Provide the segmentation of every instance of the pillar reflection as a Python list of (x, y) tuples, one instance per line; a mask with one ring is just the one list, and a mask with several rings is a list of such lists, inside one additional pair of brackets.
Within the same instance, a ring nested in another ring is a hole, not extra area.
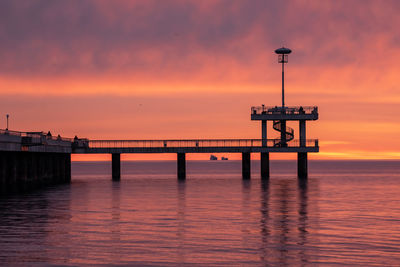
[(249, 179), (243, 179), (242, 182), (242, 219), (241, 226), (242, 238), (243, 248), (247, 248), (252, 246), (250, 242), (251, 224), (251, 185), (252, 181)]
[(111, 260), (116, 262), (120, 259), (121, 255), (120, 249), (121, 243), (121, 187), (121, 183), (118, 181), (114, 181), (110, 184), (112, 185), (111, 192), (111, 219), (112, 219), (110, 231), (111, 233), (111, 240), (114, 253), (112, 253)]
[(308, 179), (299, 179), (298, 184), (298, 241), (297, 243), (301, 249), (299, 251), (299, 260), (301, 261), (301, 265), (307, 265), (309, 261), (307, 251), (305, 248), (308, 242), (308, 203)]
[(279, 263), (282, 267), (288, 265), (288, 259), (289, 253), (288, 246), (290, 242), (290, 236), (291, 232), (290, 225), (290, 202), (291, 192), (290, 188), (292, 181), (288, 180), (281, 180), (279, 184), (279, 188), (277, 193), (278, 195), (278, 226), (279, 238), (278, 236), (279, 249), (278, 253), (279, 257)]
[(269, 193), (270, 187), (270, 183), (268, 179), (266, 180), (262, 179), (264, 180), (261, 180), (260, 197), (260, 204), (261, 202), (260, 209), (261, 216), (260, 223), (261, 243), (260, 254), (261, 252), (260, 258), (261, 262), (265, 264), (269, 263), (268, 262), (268, 243), (270, 236), (270, 214), (269, 209), (270, 191)]
[(111, 197), (112, 205), (112, 226), (111, 231), (113, 238), (114, 241), (120, 241), (120, 237), (121, 231), (120, 227), (121, 211), (121, 203), (120, 199), (121, 195), (121, 184), (117, 182), (112, 182), (112, 199)]
[(185, 263), (185, 234), (186, 228), (185, 230), (186, 208), (186, 181), (184, 180), (178, 180), (177, 185), (177, 206), (178, 204), (177, 211), (177, 238), (178, 242), (177, 251), (177, 261), (180, 265)]

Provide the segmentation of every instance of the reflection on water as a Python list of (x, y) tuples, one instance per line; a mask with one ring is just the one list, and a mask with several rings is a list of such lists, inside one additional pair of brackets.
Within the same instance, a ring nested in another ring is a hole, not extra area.
[(302, 266), (307, 265), (308, 261), (308, 256), (306, 248), (307, 244), (308, 230), (308, 197), (307, 192), (308, 180), (298, 180), (298, 207), (299, 205), (298, 212), (298, 231), (299, 235), (297, 245), (302, 248), (299, 252), (298, 257), (302, 264)]
[[(89, 264), (144, 265), (210, 265), (305, 266), (319, 264), (377, 264), (396, 265), (400, 259), (397, 253), (400, 242), (400, 233), (396, 226), (400, 220), (398, 204), (400, 189), (395, 176), (372, 177), (369, 170), (367, 179), (362, 176), (324, 175), (311, 177), (308, 181), (298, 181), (295, 177), (281, 173), (266, 181), (258, 179), (242, 181), (239, 174), (231, 171), (234, 162), (229, 162), (224, 173), (213, 172), (213, 168), (203, 168), (208, 163), (198, 163), (196, 171), (186, 182), (177, 182), (171, 173), (164, 173), (167, 163), (163, 162), (157, 174), (157, 164), (154, 162), (153, 175), (148, 175), (136, 165), (125, 165), (126, 174), (121, 182), (113, 182), (106, 176), (88, 176), (88, 166), (84, 166), (82, 173), (75, 167), (72, 184), (53, 187), (39, 192), (0, 199), (0, 265), (12, 265), (17, 263), (32, 264), (79, 265)], [(226, 165), (215, 165), (219, 170)]]
[(110, 225), (111, 239), (111, 243), (114, 244), (113, 249), (114, 253), (112, 255), (111, 262), (118, 262), (121, 256), (118, 249), (121, 245), (121, 186), (120, 182), (111, 181), (113, 182), (110, 183), (112, 187), (111, 200), (111, 212), (112, 216), (111, 219), (112, 223)]
[(261, 180), (260, 185), (261, 190), (260, 191), (260, 203), (261, 201), (260, 210), (261, 215), (260, 220), (260, 231), (261, 237), (260, 252), (261, 250), (260, 261), (263, 263), (267, 263), (269, 259), (268, 247), (268, 243), (270, 234), (269, 223), (270, 225), (269, 210), (269, 180)]
[[(248, 218), (248, 219), (252, 218), (251, 215), (252, 211), (251, 204), (252, 206), (251, 199), (251, 194), (252, 196), (251, 187), (251, 181), (249, 180), (243, 180), (242, 183), (242, 201), (241, 218), (245, 219)], [(244, 248), (248, 248), (252, 246), (251, 241), (251, 233), (252, 225), (246, 222), (244, 222), (240, 225), (242, 225), (242, 231), (241, 229), (242, 235), (242, 247)]]
[(186, 182), (181, 180), (177, 182), (177, 193), (178, 191), (177, 198), (177, 226), (176, 233), (178, 241), (177, 252), (177, 262), (180, 263), (184, 263), (186, 262), (185, 257), (185, 230), (186, 232), (185, 225), (186, 202), (185, 198), (186, 190)]

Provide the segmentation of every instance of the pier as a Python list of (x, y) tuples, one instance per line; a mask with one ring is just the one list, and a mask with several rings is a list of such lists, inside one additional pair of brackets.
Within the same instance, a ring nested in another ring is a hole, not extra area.
[[(120, 168), (120, 154), (131, 153), (173, 153), (177, 154), (177, 168), (178, 178), (182, 180), (186, 178), (186, 162), (185, 155), (188, 153), (242, 153), (243, 175), (243, 179), (250, 179), (250, 167), (251, 153), (261, 153), (261, 173), (262, 178), (269, 178), (269, 153), (298, 153), (302, 155), (308, 155), (306, 154), (319, 151), (318, 139), (312, 139), (292, 140), (284, 146), (279, 146), (280, 139), (208, 139), (178, 140), (92, 140), (84, 139), (79, 146), (75, 146), (71, 153), (82, 154), (112, 154), (112, 171), (114, 180), (119, 180)], [(303, 157), (298, 164), (300, 167), (299, 177), (307, 177), (307, 164)]]
[(261, 179), (269, 179), (269, 153), (298, 153), (299, 157), (298, 164), (299, 168), (298, 173), (299, 178), (306, 178), (307, 170), (307, 153), (319, 152), (318, 139), (308, 139), (292, 140), (285, 145), (280, 144), (278, 139), (202, 139), (180, 140), (97, 140), (64, 138), (49, 136), (44, 133), (16, 132), (0, 130), (0, 161), (1, 171), (0, 175), (2, 194), (11, 191), (23, 191), (45, 185), (69, 182), (71, 178), (71, 154), (112, 154), (112, 179), (116, 181), (121, 180), (121, 154), (132, 153), (173, 153), (177, 155), (177, 179), (186, 180), (186, 153), (240, 153), (242, 157), (242, 173), (243, 179), (251, 179), (250, 167), (251, 163), (251, 154), (260, 153), (261, 161)]
[(30, 191), (34, 189), (38, 189), (50, 185), (70, 182), (71, 178), (71, 155), (73, 139), (55, 137), (39, 132), (21, 132), (5, 130), (0, 130), (0, 195), (13, 193)]
[[(308, 153), (314, 153), (319, 152), (318, 139), (307, 139), (306, 130), (306, 122), (318, 120), (318, 106), (297, 106), (289, 107), (285, 106), (284, 93), (284, 64), (288, 62), (287, 57), (292, 51), (286, 48), (280, 48), (275, 51), (278, 55), (278, 62), (282, 64), (282, 106), (267, 106), (263, 105), (251, 107), (250, 114), (250, 120), (261, 121), (261, 139), (190, 139), (162, 140), (97, 140), (76, 138), (64, 138), (60, 136), (52, 136), (50, 132), (46, 134), (42, 132), (21, 132), (5, 130), (0, 130), (0, 173), (1, 193), (35, 188), (49, 184), (70, 182), (71, 178), (71, 154), (111, 154), (112, 179), (118, 182), (121, 178), (121, 154), (136, 153), (175, 153), (177, 158), (177, 180), (186, 180), (186, 153), (240, 153), (242, 157), (242, 177), (246, 180), (251, 178), (251, 154), (260, 153), (261, 179), (269, 179), (270, 175), (269, 161), (271, 153), (297, 153), (297, 172), (299, 179), (307, 179), (308, 173)], [(268, 127), (270, 123), (273, 130), (279, 134), (274, 138), (268, 138)], [(295, 130), (289, 127), (290, 123), (298, 123), (299, 128), (298, 136), (295, 140)]]

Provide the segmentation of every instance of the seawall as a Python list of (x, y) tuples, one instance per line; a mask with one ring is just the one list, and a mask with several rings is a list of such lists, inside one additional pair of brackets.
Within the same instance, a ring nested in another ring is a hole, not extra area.
[(32, 152), (18, 151), (0, 151), (0, 194), (2, 195), (27, 192), (33, 190), (56, 184), (69, 183), (71, 180), (71, 153)]

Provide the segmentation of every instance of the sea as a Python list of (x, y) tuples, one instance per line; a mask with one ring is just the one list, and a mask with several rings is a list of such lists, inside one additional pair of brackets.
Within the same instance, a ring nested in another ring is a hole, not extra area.
[(224, 161), (187, 161), (187, 179), (181, 183), (176, 179), (176, 161), (123, 161), (121, 182), (111, 181), (111, 162), (72, 162), (72, 183), (53, 186), (34, 192), (0, 198), (0, 266), (400, 266), (400, 161), (309, 161), (309, 177), (307, 181), (298, 181), (296, 174), (297, 161), (271, 161), (270, 179), (266, 181), (260, 179), (260, 162), (252, 161), (252, 180), (241, 180), (241, 161)]

